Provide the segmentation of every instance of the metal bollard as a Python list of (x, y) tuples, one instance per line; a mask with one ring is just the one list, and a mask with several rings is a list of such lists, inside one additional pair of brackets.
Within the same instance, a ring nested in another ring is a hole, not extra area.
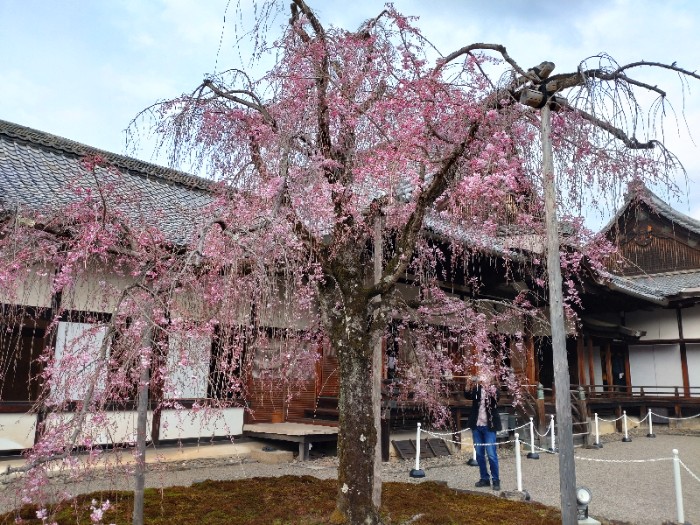
[(677, 518), (677, 522), (682, 524), (685, 523), (683, 503), (680, 469), (680, 461), (677, 448), (672, 450), (673, 456), (673, 465), (674, 481), (676, 500)]
[(517, 488), (518, 492), (522, 492), (522, 471), (521, 456), (519, 434), (515, 432), (515, 448), (516, 470), (516, 478)]
[(417, 423), (416, 442), (416, 447), (415, 468), (410, 471), (409, 476), (413, 478), (421, 478), (425, 477), (424, 471), (420, 469), (420, 443), (421, 423), (419, 422)]
[(555, 424), (554, 420), (555, 416), (551, 415), (550, 429), (551, 431), (551, 444), (549, 450), (551, 453), (555, 453), (557, 451), (556, 447), (555, 428)]
[(598, 448), (603, 448), (603, 446), (600, 442), (599, 437), (599, 427), (598, 414), (596, 413), (594, 414), (595, 418), (595, 447)]
[(631, 442), (632, 440), (628, 435), (628, 425), (627, 420), (626, 411), (623, 411), (623, 418), (624, 436), (622, 440), (622, 442)]
[(654, 438), (656, 437), (653, 431), (652, 417), (652, 413), (651, 409), (648, 409), (648, 420), (649, 432), (646, 437), (650, 438)]
[(534, 428), (533, 417), (530, 417), (529, 427), (530, 435), (530, 451), (527, 455), (527, 459), (539, 459), (539, 454), (535, 452), (534, 437)]

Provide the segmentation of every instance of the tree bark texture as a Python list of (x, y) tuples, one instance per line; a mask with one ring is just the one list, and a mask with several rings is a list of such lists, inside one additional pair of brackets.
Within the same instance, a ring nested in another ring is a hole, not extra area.
[[(381, 498), (382, 486), (381, 477), (382, 455), (382, 394), (383, 362), (382, 331), (375, 329), (372, 334), (371, 343), (373, 350), (372, 379), (372, 404), (374, 408), (374, 420), (377, 438), (375, 448), (374, 471), (373, 504), (377, 508), (381, 507)], [(383, 224), (382, 217), (375, 218), (374, 231), (373, 262), (374, 269), (373, 284), (378, 284), (382, 276), (383, 262), (383, 249), (382, 232)], [(382, 296), (377, 296), (375, 300), (380, 301)]]
[[(347, 523), (354, 525), (371, 525), (381, 523), (375, 488), (380, 481), (375, 465), (379, 458), (376, 453), (378, 438), (376, 414), (379, 408), (374, 399), (374, 341), (371, 336), (372, 328), (371, 310), (368, 299), (360, 293), (343, 294), (343, 311), (330, 313), (331, 344), (335, 349), (339, 364), (339, 391), (338, 482), (337, 511)], [(322, 300), (328, 313), (331, 304), (337, 304), (337, 290)], [(361, 287), (357, 286), (343, 286), (346, 290)]]

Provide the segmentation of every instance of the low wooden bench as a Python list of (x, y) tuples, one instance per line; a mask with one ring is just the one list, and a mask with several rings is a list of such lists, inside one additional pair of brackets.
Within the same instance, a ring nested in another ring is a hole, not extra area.
[(244, 424), (243, 429), (243, 435), (247, 437), (282, 441), (295, 442), (299, 444), (299, 461), (305, 461), (309, 459), (310, 444), (317, 442), (331, 442), (337, 440), (338, 430), (336, 427), (298, 423), (284, 422), (285, 423), (262, 423)]

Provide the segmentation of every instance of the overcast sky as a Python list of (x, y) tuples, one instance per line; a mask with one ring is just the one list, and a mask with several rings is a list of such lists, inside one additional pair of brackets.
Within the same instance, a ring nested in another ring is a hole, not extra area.
[[(207, 73), (237, 65), (246, 48), (234, 45), (254, 0), (161, 0), (0, 0), (0, 118), (118, 153), (127, 153), (125, 129), (138, 111), (160, 99), (170, 98), (193, 89)], [(556, 2), (537, 0), (395, 0), (394, 4), (403, 14), (420, 16), (419, 25), (443, 55), (472, 42), (502, 43), (524, 67), (550, 60), (556, 63), (558, 72), (575, 70), (581, 59), (606, 51), (621, 63), (639, 60), (672, 62), (691, 70), (700, 69), (700, 2), (663, 0), (560, 0)], [(671, 120), (665, 139), (668, 146), (679, 155), (689, 174), (688, 197), (670, 202), (683, 212), (700, 219), (700, 152), (682, 121), (680, 131)], [(384, 2), (375, 0), (308, 0), (325, 23), (355, 29), (364, 20), (381, 12)], [(677, 113), (685, 112), (685, 120), (695, 139), (700, 141), (700, 81), (690, 85), (684, 99), (679, 78), (666, 74), (645, 79), (666, 89)], [(151, 145), (129, 154), (153, 161)]]

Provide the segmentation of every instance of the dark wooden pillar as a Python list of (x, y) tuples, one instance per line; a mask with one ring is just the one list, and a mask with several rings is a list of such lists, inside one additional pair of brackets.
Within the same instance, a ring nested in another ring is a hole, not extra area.
[(585, 361), (584, 350), (584, 342), (583, 335), (579, 334), (577, 337), (576, 348), (577, 353), (578, 375), (578, 385), (584, 385), (586, 382)]
[(683, 330), (682, 313), (680, 308), (676, 308), (677, 315), (680, 350), (680, 355), (682, 374), (684, 397), (690, 397), (689, 373), (688, 368), (686, 344), (684, 338)]
[(383, 411), (383, 416), (380, 421), (381, 439), (381, 451), (382, 461), (386, 462), (390, 461), (390, 423), (391, 413), (390, 409), (386, 408)]
[(535, 396), (538, 381), (537, 372), (534, 339), (532, 331), (532, 322), (529, 318), (524, 321), (524, 329), (523, 344), (525, 355), (525, 376), (528, 385), (532, 385), (531, 392)]
[(605, 369), (603, 373), (603, 378), (607, 385), (607, 391), (614, 392), (613, 383), (612, 370), (611, 347), (610, 340), (606, 340), (604, 344), (605, 365)]
[(631, 394), (632, 390), (631, 385), (631, 370), (629, 354), (629, 349), (627, 345), (625, 345), (625, 353), (624, 357), (625, 361), (625, 379), (626, 389), (627, 393)]
[(588, 336), (587, 339), (588, 360), (589, 374), (589, 385), (591, 385), (590, 394), (594, 390), (592, 385), (595, 385), (595, 375), (594, 358), (593, 341), (591, 336)]

